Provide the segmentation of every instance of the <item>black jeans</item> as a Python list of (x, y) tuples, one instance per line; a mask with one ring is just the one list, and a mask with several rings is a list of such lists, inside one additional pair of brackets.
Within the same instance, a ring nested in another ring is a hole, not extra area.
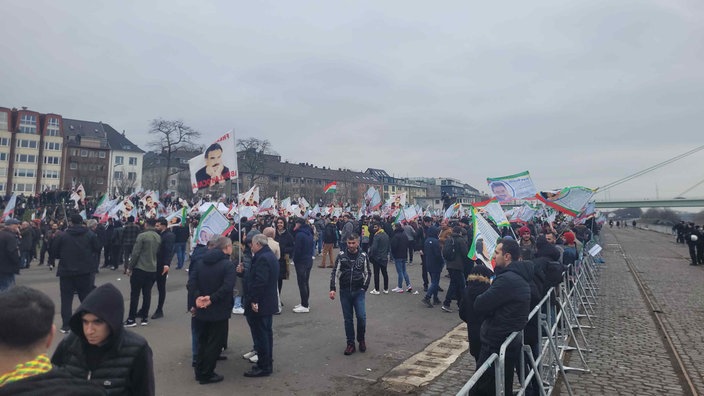
[(156, 284), (158, 292), (158, 304), (156, 310), (158, 312), (162, 312), (165, 301), (166, 295), (166, 286), (167, 274), (162, 275), (163, 269), (161, 270), (157, 269), (156, 278)]
[(380, 271), (383, 278), (383, 282), (384, 290), (388, 290), (388, 274), (387, 269), (388, 261), (384, 261), (378, 262), (375, 260), (371, 263), (373, 264), (374, 282), (374, 286), (375, 290), (380, 291), (379, 286), (379, 277)]
[[(520, 362), (521, 342), (515, 339), (506, 350), (504, 370), (504, 395), (512, 395), (512, 387), (515, 367)], [(495, 395), (495, 370), (494, 366), (498, 361), (497, 359), (479, 380), (474, 388), (469, 393), (470, 396), (491, 396)], [(479, 360), (477, 367), (483, 364), (490, 356), (493, 353), (499, 354), (500, 344), (498, 347), (489, 345), (482, 343)]]
[(304, 307), (309, 307), (309, 299), (310, 293), (309, 280), (312, 267), (312, 263), (299, 265), (298, 263), (295, 263), (296, 274), (299, 290), (301, 301), (301, 305)]
[(147, 319), (150, 307), (151, 299), (151, 292), (156, 276), (156, 272), (148, 272), (134, 268), (130, 280), (131, 289), (130, 294), (130, 305), (128, 317), (128, 320), (134, 320), (137, 314), (137, 308), (141, 291), (143, 298), (143, 303), (142, 308), (139, 313), (143, 319)]
[(456, 300), (459, 305), (459, 301), (461, 300), (465, 285), (464, 271), (456, 269), (448, 269), (450, 277), (450, 284), (449, 284), (443, 305), (449, 307), (452, 300)]
[(427, 289), (429, 282), (428, 273), (426, 265), (426, 260), (425, 255), (422, 254), (420, 255), (421, 259), (421, 267), (423, 286)]
[(72, 304), (74, 292), (78, 292), (79, 301), (82, 302), (92, 289), (91, 274), (82, 274), (84, 275), (68, 276), (59, 277), (61, 301), (61, 307), (62, 327), (68, 327), (72, 313)]
[(206, 379), (213, 376), (217, 361), (221, 351), (227, 340), (229, 328), (229, 319), (217, 321), (205, 321), (194, 319), (192, 323), (193, 328), (198, 337), (198, 345), (195, 371), (196, 379)]

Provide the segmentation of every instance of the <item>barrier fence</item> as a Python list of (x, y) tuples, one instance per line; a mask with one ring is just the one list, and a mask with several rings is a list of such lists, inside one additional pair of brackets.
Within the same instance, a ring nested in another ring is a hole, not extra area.
[[(575, 263), (567, 267), (563, 275), (563, 281), (558, 288), (551, 288), (529, 314), (528, 326), (533, 325), (530, 320), (537, 316), (538, 337), (539, 341), (537, 346), (525, 345), (523, 336), (524, 330), (510, 334), (503, 343), (498, 354), (494, 353), (474, 373), (456, 395), (468, 395), (483, 375), (490, 370), (494, 370), (495, 382), (495, 395), (505, 396), (504, 379), (507, 349), (517, 338), (521, 340), (520, 357), (515, 369), (518, 382), (517, 395), (522, 396), (527, 392), (544, 396), (552, 393), (560, 379), (563, 383), (568, 394), (574, 395), (566, 373), (571, 372), (586, 373), (590, 372), (585, 354), (591, 352), (584, 329), (593, 328), (599, 285), (599, 263), (603, 262), (599, 255), (591, 256), (587, 251), (597, 243), (593, 241), (586, 245)], [(579, 367), (565, 366), (566, 352), (572, 352), (571, 359), (578, 358)]]

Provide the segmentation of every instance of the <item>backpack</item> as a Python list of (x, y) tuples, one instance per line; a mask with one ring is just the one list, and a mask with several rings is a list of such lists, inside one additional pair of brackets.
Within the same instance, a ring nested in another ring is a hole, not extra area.
[(443, 258), (447, 261), (451, 261), (455, 260), (457, 255), (457, 251), (454, 238), (450, 237), (446, 239), (442, 250), (442, 254)]
[(335, 226), (331, 223), (330, 223), (326, 225), (324, 229), (323, 234), (324, 241), (332, 241), (336, 240), (336, 235), (337, 237)]

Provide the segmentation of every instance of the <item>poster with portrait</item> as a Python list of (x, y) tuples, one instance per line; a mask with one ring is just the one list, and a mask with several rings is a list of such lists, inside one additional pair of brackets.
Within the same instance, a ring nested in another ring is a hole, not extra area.
[(493, 178), (487, 178), (487, 182), (492, 195), (501, 203), (509, 202), (518, 199), (526, 199), (533, 198), (537, 192), (537, 190), (531, 179), (529, 172), (525, 171), (517, 174)]
[(231, 131), (226, 133), (214, 142), (206, 147), (204, 154), (195, 157), (189, 160), (189, 166), (192, 189), (194, 193), (225, 182), (238, 177), (236, 143), (234, 132)]
[(259, 187), (255, 185), (255, 186), (251, 187), (248, 191), (239, 195), (238, 200), (240, 206), (258, 206), (260, 201)]
[(477, 213), (476, 209), (472, 208), (473, 230), (473, 242), (467, 257), (473, 260), (479, 260), (488, 268), (493, 270), (492, 260), (494, 255), (495, 249), (498, 244), (500, 236), (488, 222), (483, 218), (481, 214)]
[(199, 223), (194, 232), (193, 239), (193, 247), (197, 244), (207, 245), (207, 242), (215, 236), (221, 235), (230, 228), (230, 223), (224, 215), (218, 211), (216, 205), (211, 205), (201, 217)]
[(587, 205), (592, 198), (596, 190), (590, 188), (579, 186), (574, 186), (572, 187), (566, 187), (560, 190), (548, 191), (542, 191), (536, 195), (536, 198), (550, 207), (568, 215), (575, 216), (579, 215)]
[(157, 218), (157, 211), (159, 200), (158, 194), (152, 190), (146, 192), (140, 200), (142, 204), (145, 218)]
[(387, 203), (391, 209), (392, 211), (397, 209), (404, 208), (406, 204), (406, 192), (402, 192), (404, 193), (395, 194), (391, 195), (388, 202)]

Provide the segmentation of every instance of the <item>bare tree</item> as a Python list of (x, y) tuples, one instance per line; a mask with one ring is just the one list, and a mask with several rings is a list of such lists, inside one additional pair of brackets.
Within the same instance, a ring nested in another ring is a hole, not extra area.
[(180, 120), (173, 120), (155, 119), (151, 121), (149, 134), (155, 135), (155, 139), (148, 144), (160, 151), (164, 156), (166, 160), (165, 173), (164, 177), (159, 180), (159, 190), (164, 191), (166, 182), (170, 176), (174, 174), (171, 166), (172, 154), (183, 149), (188, 149), (192, 150), (196, 145), (196, 140), (201, 137), (201, 133), (186, 125)]
[(114, 193), (118, 196), (125, 196), (135, 191), (135, 188), (137, 184), (137, 180), (136, 177), (131, 178), (123, 173), (122, 178), (115, 178), (113, 182), (116, 190)]
[(262, 176), (266, 166), (267, 155), (277, 155), (271, 148), (271, 143), (266, 139), (258, 139), (250, 136), (250, 138), (240, 139), (237, 140), (237, 146), (243, 153), (238, 159), (238, 167), (240, 167), (241, 173), (247, 173), (250, 186), (254, 185), (255, 181)]

